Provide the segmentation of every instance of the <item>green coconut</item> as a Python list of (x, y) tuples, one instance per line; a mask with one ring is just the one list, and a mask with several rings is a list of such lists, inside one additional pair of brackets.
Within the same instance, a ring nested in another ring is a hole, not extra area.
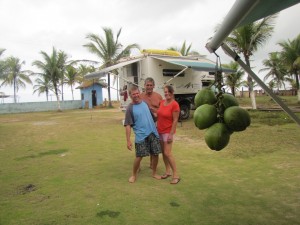
[(237, 100), (233, 95), (229, 94), (225, 94), (227, 93), (223, 94), (223, 97), (221, 101), (223, 106), (224, 106), (224, 109), (228, 108), (232, 106), (239, 106), (239, 104)]
[(226, 147), (228, 145), (230, 138), (230, 133), (225, 124), (223, 123), (216, 123), (214, 124), (206, 130), (205, 135), (204, 134), (205, 141), (208, 147), (213, 150), (219, 151)]
[(202, 105), (207, 104), (211, 104), (211, 105), (216, 103), (217, 99), (214, 93), (211, 89), (205, 88), (197, 92), (197, 93), (194, 100), (195, 106), (196, 108)]
[(217, 110), (215, 106), (213, 105), (206, 104), (199, 106), (195, 111), (193, 117), (194, 122), (195, 126), (201, 130), (201, 129), (205, 129), (209, 127), (214, 124), (217, 120)]
[(249, 113), (244, 109), (243, 109), (238, 106), (233, 106), (228, 108), (227, 108), (224, 113), (224, 121), (226, 125), (230, 130), (235, 131), (242, 131), (244, 130), (250, 125), (251, 121)]

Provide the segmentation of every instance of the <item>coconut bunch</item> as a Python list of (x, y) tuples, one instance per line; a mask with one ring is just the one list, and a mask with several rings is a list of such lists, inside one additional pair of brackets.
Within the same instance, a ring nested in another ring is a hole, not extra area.
[(201, 90), (196, 94), (194, 102), (196, 107), (193, 118), (195, 126), (201, 130), (207, 129), (205, 132), (205, 141), (209, 148), (213, 150), (219, 151), (226, 147), (230, 140), (230, 135), (234, 132), (238, 132), (243, 131), (250, 125), (251, 121), (250, 117), (248, 112), (239, 106), (237, 99), (232, 95), (221, 92), (215, 95), (215, 93), (210, 88), (206, 88)]

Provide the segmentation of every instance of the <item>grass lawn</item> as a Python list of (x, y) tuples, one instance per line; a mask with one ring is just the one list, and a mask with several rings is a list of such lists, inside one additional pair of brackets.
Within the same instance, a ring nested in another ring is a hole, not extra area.
[[(283, 112), (275, 111), (250, 111), (252, 123), (246, 131), (233, 133), (229, 145), (220, 152), (209, 150), (204, 141), (204, 130), (198, 130), (194, 125), (192, 118), (179, 124), (173, 149), (180, 175), (182, 179), (178, 185), (169, 185), (170, 180), (153, 180), (149, 167), (149, 157), (142, 160), (142, 169), (135, 184), (128, 183), (134, 157), (134, 153), (126, 149), (125, 129), (121, 124), (124, 114), (116, 109), (75, 110), (60, 112), (49, 112), (0, 115), (0, 225), (48, 225), (52, 224), (73, 225), (93, 224), (156, 225), (194, 225), (291, 225), (300, 224), (300, 127)], [(165, 173), (161, 156), (158, 168), (160, 174)]]

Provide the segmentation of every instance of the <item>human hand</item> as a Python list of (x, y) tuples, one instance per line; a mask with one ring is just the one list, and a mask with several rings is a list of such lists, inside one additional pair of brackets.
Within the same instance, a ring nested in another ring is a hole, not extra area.
[(167, 143), (171, 143), (173, 140), (173, 134), (169, 134), (168, 138), (167, 139)]
[(131, 151), (132, 149), (132, 145), (131, 141), (128, 141), (127, 144), (127, 149)]

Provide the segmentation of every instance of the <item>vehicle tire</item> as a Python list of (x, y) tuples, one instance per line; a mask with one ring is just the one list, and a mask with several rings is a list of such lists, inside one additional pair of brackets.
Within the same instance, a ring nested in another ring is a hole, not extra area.
[(180, 111), (179, 120), (185, 120), (189, 118), (190, 114), (190, 107), (186, 104), (180, 104)]

